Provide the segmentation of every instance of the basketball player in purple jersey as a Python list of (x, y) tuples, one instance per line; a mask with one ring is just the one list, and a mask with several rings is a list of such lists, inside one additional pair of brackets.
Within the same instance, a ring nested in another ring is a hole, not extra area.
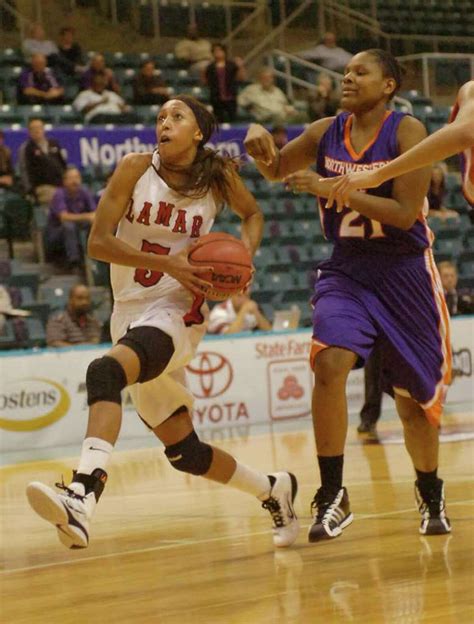
[(331, 189), (326, 207), (331, 207), (336, 200), (338, 210), (342, 210), (343, 206), (350, 206), (350, 197), (352, 192), (359, 189), (376, 188), (386, 181), (406, 173), (447, 158), (460, 152), (464, 195), (469, 203), (474, 207), (474, 79), (464, 84), (459, 91), (451, 116), (450, 123), (425, 139), (420, 143), (381, 168), (371, 171), (349, 173), (338, 179), (336, 183), (328, 179), (323, 183)]
[[(426, 135), (423, 125), (413, 117), (388, 110), (388, 104), (401, 84), (401, 69), (394, 58), (382, 50), (368, 50), (355, 55), (345, 71), (341, 104), (346, 111), (336, 117), (316, 121), (280, 151), (276, 149), (269, 133), (259, 125), (250, 126), (245, 142), (249, 154), (254, 157), (262, 174), (270, 180), (284, 180), (297, 192), (308, 192), (319, 197), (321, 221), (326, 237), (335, 243), (332, 257), (321, 265), (314, 295), (312, 365), (314, 371), (313, 420), (321, 479), (321, 486), (313, 499), (314, 520), (309, 532), (309, 542), (337, 537), (353, 519), (346, 488), (342, 486), (343, 457), (347, 428), (346, 380), (351, 369), (363, 365), (377, 340), (383, 351), (386, 387), (394, 394), (398, 412), (403, 424), (406, 446), (417, 474), (415, 492), (422, 519), (420, 530), (421, 534), (444, 534), (451, 530), (445, 511), (443, 483), (438, 477), (438, 429), (446, 387), (450, 381), (449, 321), (440, 283), (431, 252), (431, 236), (424, 215), (430, 171), (426, 168), (415, 173), (408, 173), (368, 193), (356, 192), (351, 195), (351, 208), (325, 210), (329, 189), (320, 179), (357, 171), (377, 169), (423, 140)], [(307, 169), (316, 162), (317, 173)]]

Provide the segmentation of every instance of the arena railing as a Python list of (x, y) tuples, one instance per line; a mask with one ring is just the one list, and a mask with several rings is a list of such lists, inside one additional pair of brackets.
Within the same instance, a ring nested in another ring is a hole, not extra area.
[[(289, 53), (278, 49), (275, 49), (267, 55), (267, 62), (274, 72), (276, 77), (282, 78), (285, 82), (285, 87), (286, 93), (290, 100), (294, 100), (295, 95), (294, 86), (300, 87), (306, 90), (314, 90), (315, 83), (303, 78), (294, 75), (294, 69), (299, 69), (298, 73), (313, 73), (315, 77), (321, 73), (329, 74), (338, 85), (342, 81), (343, 75)], [(410, 101), (400, 96), (395, 96), (394, 103), (402, 108), (406, 112), (413, 113), (413, 107)]]
[(398, 58), (409, 72), (419, 83), (414, 86), (427, 98), (433, 98), (442, 97), (447, 87), (458, 88), (461, 84), (469, 79), (474, 79), (474, 54), (450, 53), (422, 53), (418, 54), (405, 55)]

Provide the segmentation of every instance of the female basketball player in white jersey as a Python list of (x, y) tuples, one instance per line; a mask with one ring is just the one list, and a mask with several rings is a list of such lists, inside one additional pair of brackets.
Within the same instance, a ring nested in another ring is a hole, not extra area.
[(69, 486), (59, 483), (60, 493), (39, 482), (28, 484), (27, 495), (31, 506), (43, 518), (56, 526), (60, 541), (69, 548), (85, 548), (89, 541), (89, 522), (107, 479), (107, 464), (120, 430), (122, 414), (121, 391), (128, 386), (138, 414), (165, 446), (165, 453), (172, 466), (178, 470), (222, 483), (256, 496), (270, 512), (273, 520), (273, 541), (276, 546), (289, 546), (296, 538), (299, 526), (292, 506), (297, 490), (296, 479), (290, 473), (280, 472), (268, 476), (238, 463), (231, 455), (198, 440), (190, 415), (193, 399), (186, 387), (184, 367), (193, 358), (197, 345), (205, 333), (207, 310), (203, 295), (208, 284), (199, 276), (210, 267), (197, 268), (188, 262), (189, 245), (210, 231), (219, 207), (226, 202), (242, 218), (242, 239), (253, 254), (261, 241), (263, 218), (255, 200), (242, 183), (231, 161), (204, 147), (216, 128), (215, 119), (201, 103), (187, 96), (179, 96), (163, 105), (157, 120), (158, 149), (153, 153), (129, 154), (120, 162), (101, 199), (89, 240), (89, 252), (92, 257), (110, 263), (114, 300), (111, 330), (114, 346), (104, 357), (94, 360), (88, 368), (86, 382), (90, 409), (88, 426), (78, 467)]

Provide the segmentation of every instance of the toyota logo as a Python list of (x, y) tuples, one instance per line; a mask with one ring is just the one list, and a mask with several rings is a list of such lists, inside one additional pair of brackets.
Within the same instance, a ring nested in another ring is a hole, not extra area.
[(206, 351), (198, 353), (197, 355), (187, 367), (187, 370), (195, 381), (191, 383), (193, 393), (196, 398), (211, 398), (216, 397), (224, 393), (229, 387), (233, 379), (233, 370), (229, 361), (219, 353)]

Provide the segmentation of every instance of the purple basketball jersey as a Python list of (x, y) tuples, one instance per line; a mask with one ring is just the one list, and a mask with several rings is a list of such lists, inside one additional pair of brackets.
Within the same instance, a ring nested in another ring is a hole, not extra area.
[[(321, 223), (326, 238), (336, 243), (336, 249), (353, 254), (377, 253), (395, 255), (420, 254), (431, 245), (431, 237), (424, 215), (420, 214), (414, 225), (408, 230), (404, 230), (372, 220), (346, 207), (341, 213), (337, 213), (335, 208), (325, 209), (326, 200), (319, 197)], [(370, 170), (382, 167), (399, 155), (397, 132), (399, 125), (405, 114), (389, 110), (375, 139), (358, 154), (351, 145), (350, 134), (352, 123), (352, 114), (345, 112), (339, 114), (324, 134), (319, 145), (317, 159), (317, 172), (324, 177), (332, 177), (356, 171)], [(386, 198), (391, 197), (393, 184), (391, 179), (375, 189), (366, 191), (373, 195)]]

